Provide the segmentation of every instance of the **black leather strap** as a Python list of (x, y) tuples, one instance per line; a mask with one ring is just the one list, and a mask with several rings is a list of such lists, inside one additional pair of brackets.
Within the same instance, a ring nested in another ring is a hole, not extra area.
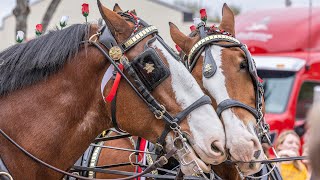
[(114, 37), (110, 31), (108, 27), (109, 26), (104, 26), (100, 32), (102, 32), (102, 33), (99, 37), (99, 42), (105, 46), (108, 50), (112, 48), (113, 46), (117, 46), (118, 45)]
[(225, 110), (232, 107), (239, 107), (243, 108), (247, 110), (256, 118), (260, 117), (259, 116), (258, 111), (254, 108), (251, 107), (236, 100), (231, 99), (227, 99), (218, 104), (216, 111), (217, 115), (220, 117), (221, 117), (221, 113)]
[[(207, 104), (211, 104), (212, 102), (209, 96), (205, 95), (199, 99), (185, 109), (181, 112), (177, 114), (173, 122), (178, 124), (191, 112), (197, 108), (203, 105)], [(165, 143), (165, 138), (170, 131), (172, 130), (170, 126), (170, 124), (166, 124), (165, 129), (162, 133), (161, 135), (158, 139), (158, 143), (162, 145)]]
[(121, 132), (126, 133), (126, 132), (120, 129), (117, 122), (116, 113), (116, 106), (117, 92), (116, 93), (111, 103), (111, 118), (113, 126), (117, 131)]
[(188, 107), (181, 112), (179, 113), (178, 114), (175, 119), (177, 119), (177, 121), (174, 121), (178, 123), (180, 122), (189, 114), (194, 110), (203, 105), (207, 104), (211, 104), (212, 102), (209, 96), (205, 95), (203, 96)]

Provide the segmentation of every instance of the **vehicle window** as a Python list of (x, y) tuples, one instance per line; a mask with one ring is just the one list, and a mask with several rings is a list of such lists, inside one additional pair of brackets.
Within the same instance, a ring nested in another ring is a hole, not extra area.
[(314, 87), (320, 85), (320, 82), (304, 82), (301, 87), (298, 98), (296, 109), (296, 119), (305, 119), (307, 113), (312, 104), (313, 100)]
[(295, 72), (284, 71), (264, 70), (258, 70), (258, 73), (259, 77), (263, 79), (263, 85), (265, 93), (264, 92), (265, 104), (266, 112), (269, 113), (281, 113), (285, 111), (289, 97), (291, 93), (292, 86), (295, 76)]

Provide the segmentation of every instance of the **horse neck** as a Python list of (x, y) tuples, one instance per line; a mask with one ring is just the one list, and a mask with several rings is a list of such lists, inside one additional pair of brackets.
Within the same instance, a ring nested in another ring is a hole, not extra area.
[[(108, 119), (100, 91), (100, 85), (103, 74), (107, 67), (101, 54), (91, 47), (88, 47), (87, 51), (83, 50), (72, 60), (68, 63), (57, 73), (51, 76), (46, 80), (14, 92), (4, 97), (0, 98), (0, 127), (19, 144), (36, 156), (47, 162), (63, 169), (67, 169), (76, 161), (89, 145), (95, 137), (105, 129), (109, 128), (109, 124), (106, 119)], [(0, 147), (0, 153), (9, 156), (6, 158), (14, 157), (9, 148), (13, 149), (13, 146), (4, 146), (5, 150)]]

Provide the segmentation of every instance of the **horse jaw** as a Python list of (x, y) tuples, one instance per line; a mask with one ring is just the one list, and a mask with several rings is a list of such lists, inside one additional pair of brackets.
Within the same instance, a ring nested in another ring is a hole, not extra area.
[[(226, 143), (226, 147), (229, 151), (231, 155), (231, 160), (243, 161), (260, 160), (264, 159), (264, 155), (262, 147), (253, 129), (253, 125), (248, 122), (246, 126), (244, 123), (244, 119), (240, 119), (231, 109), (227, 109), (222, 112), (221, 116), (223, 120), (225, 128), (227, 142)], [(211, 78), (207, 78), (203, 77), (203, 85), (204, 87), (216, 101), (218, 105), (222, 100), (231, 99), (228, 93), (226, 85), (226, 78), (223, 73), (222, 67), (222, 47), (212, 45), (211, 48), (212, 54), (215, 60), (217, 66), (217, 70), (215, 74)], [(246, 165), (240, 165), (240, 170), (244, 172), (254, 173), (260, 170), (261, 166), (256, 165), (254, 167)], [(257, 151), (261, 151), (259, 157), (254, 157), (254, 153)], [(201, 55), (204, 56), (204, 53)]]
[[(187, 116), (186, 120), (182, 121), (182, 131), (187, 131), (192, 137), (195, 144), (197, 148), (195, 150), (200, 157), (203, 162), (211, 164), (214, 163), (218, 164), (222, 162), (226, 159), (226, 154), (224, 150), (225, 142), (225, 135), (223, 126), (220, 120), (216, 114), (212, 106), (208, 105), (204, 105), (194, 110)], [(171, 81), (176, 100), (181, 106), (183, 110), (188, 107), (193, 103), (204, 95), (204, 94), (194, 78), (187, 70), (182, 63), (176, 60), (163, 46), (159, 41), (152, 42), (152, 47), (159, 50), (162, 54), (168, 61), (169, 68), (171, 73)], [(218, 142), (220, 149), (221, 153), (217, 153), (212, 150), (211, 145)]]

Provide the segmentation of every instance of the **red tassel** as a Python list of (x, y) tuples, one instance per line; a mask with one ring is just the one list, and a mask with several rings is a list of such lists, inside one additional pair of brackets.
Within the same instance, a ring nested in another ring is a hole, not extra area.
[[(116, 77), (115, 79), (112, 87), (111, 90), (108, 95), (105, 99), (107, 100), (105, 101), (111, 102), (115, 96), (120, 82), (121, 76), (122, 75), (118, 72), (117, 71)], [(119, 64), (119, 67), (122, 72), (123, 69), (123, 65), (121, 64)]]

